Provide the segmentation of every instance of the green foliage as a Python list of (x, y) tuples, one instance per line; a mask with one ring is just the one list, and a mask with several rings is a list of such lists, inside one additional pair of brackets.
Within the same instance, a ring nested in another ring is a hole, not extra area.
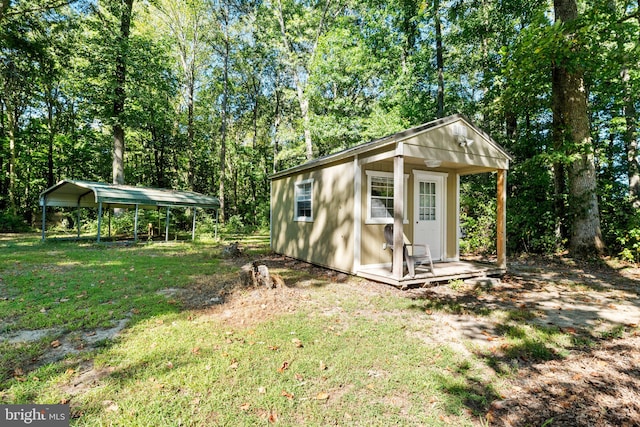
[(25, 223), (24, 219), (10, 212), (0, 212), (0, 233), (17, 233), (29, 231), (30, 227)]
[(460, 224), (462, 235), (460, 242), (460, 251), (463, 253), (474, 253), (491, 254), (495, 253), (495, 239), (496, 235), (495, 218), (496, 217), (495, 182), (492, 185), (487, 182), (486, 177), (469, 177), (465, 182), (461, 182), (461, 198), (460, 203), (461, 207), (460, 220)]
[[(378, 0), (335, 2), (166, 1), (135, 2), (130, 37), (125, 45), (118, 37), (121, 1), (107, 0), (95, 4), (55, 2), (34, 11), (24, 0), (7, 3), (0, 27), (0, 170), (0, 210), (4, 229), (14, 229), (13, 214), (31, 224), (38, 223), (38, 195), (43, 189), (64, 178), (111, 181), (116, 59), (124, 53), (127, 71), (125, 112), (118, 118), (126, 131), (125, 180), (129, 184), (192, 190), (224, 197), (229, 230), (267, 229), (269, 224), (269, 174), (306, 161), (304, 130), (310, 130), (315, 155), (329, 154), (436, 118), (439, 78), (444, 83), (444, 113), (464, 113), (515, 156), (508, 177), (508, 252), (552, 253), (568, 244), (558, 233), (570, 228), (568, 217), (558, 206), (570, 204), (567, 186), (555, 194), (553, 164), (572, 165), (571, 147), (554, 143), (551, 86), (554, 63), (582, 72), (589, 97), (592, 143), (585, 145), (596, 157), (601, 229), (610, 254), (637, 260), (637, 216), (628, 203), (631, 146), (637, 145), (640, 80), (637, 5), (603, 0), (580, 5), (580, 18), (570, 23), (555, 22), (546, 2), (421, 2)], [(479, 179), (466, 184), (462, 201), (463, 251), (493, 253), (495, 192), (489, 180)], [(435, 19), (441, 21), (444, 67), (440, 76), (436, 64)], [(112, 219), (114, 230), (132, 233), (131, 215)], [(190, 219), (178, 212), (174, 219), (177, 230), (189, 229)], [(308, 124), (302, 114), (305, 99), (309, 107)], [(213, 232), (213, 223), (206, 219), (201, 226)], [(281, 4), (285, 35), (278, 20)], [(222, 157), (223, 121), (226, 146)], [(143, 220), (157, 225), (157, 216)]]
[(640, 264), (640, 214), (636, 213), (635, 217), (632, 220), (630, 225), (626, 228), (625, 232), (621, 233), (617, 237), (617, 242), (619, 245), (620, 250), (619, 254), (622, 259)]

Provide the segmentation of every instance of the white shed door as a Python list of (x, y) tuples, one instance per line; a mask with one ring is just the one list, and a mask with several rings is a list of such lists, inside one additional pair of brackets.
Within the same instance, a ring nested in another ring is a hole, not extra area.
[(415, 244), (429, 244), (433, 261), (442, 259), (443, 250), (445, 221), (444, 214), (444, 195), (445, 175), (428, 174), (423, 172), (416, 172), (414, 186), (415, 207), (414, 218), (414, 231), (413, 235)]

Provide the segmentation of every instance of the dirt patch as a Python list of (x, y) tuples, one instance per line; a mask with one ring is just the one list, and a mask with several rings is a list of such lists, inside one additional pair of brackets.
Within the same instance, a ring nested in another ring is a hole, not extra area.
[(129, 319), (122, 319), (114, 323), (114, 327), (98, 329), (90, 331), (75, 331), (67, 333), (57, 329), (29, 330), (15, 331), (10, 334), (0, 338), (12, 344), (31, 343), (49, 338), (51, 340), (46, 351), (38, 358), (32, 361), (31, 365), (20, 369), (20, 371), (30, 370), (40, 366), (59, 361), (70, 355), (76, 355), (97, 348), (100, 344), (106, 340), (113, 339), (125, 328), (128, 323)]
[(576, 344), (565, 357), (558, 355), (546, 361), (504, 357), (504, 362), (516, 369), (515, 377), (507, 380), (501, 392), (504, 398), (491, 403), (486, 413), (486, 420), (491, 426), (640, 426), (640, 284), (640, 269), (629, 266), (624, 267), (582, 263), (564, 259), (557, 260), (535, 259), (512, 262), (508, 273), (501, 281), (466, 283), (409, 291), (409, 296), (424, 305), (426, 311), (433, 311), (433, 320), (428, 335), (420, 338), (448, 345), (463, 352), (473, 351), (481, 356), (486, 349), (496, 352), (499, 360), (501, 344), (497, 338), (507, 325), (525, 325), (568, 333), (575, 337)]
[(493, 425), (502, 426), (548, 425), (554, 426), (640, 426), (640, 337), (633, 336), (602, 343), (597, 349), (573, 354), (563, 360), (556, 360), (530, 366), (520, 371), (517, 378), (511, 382), (506, 399), (493, 402), (485, 418)]

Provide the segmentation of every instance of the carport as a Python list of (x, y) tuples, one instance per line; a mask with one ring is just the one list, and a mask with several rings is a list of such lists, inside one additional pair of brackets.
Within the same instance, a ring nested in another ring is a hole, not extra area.
[(101, 224), (104, 209), (135, 207), (134, 234), (134, 240), (138, 241), (138, 217), (139, 209), (153, 209), (166, 208), (165, 231), (165, 241), (168, 240), (170, 217), (170, 208), (175, 207), (193, 207), (192, 239), (195, 239), (196, 214), (197, 208), (215, 210), (217, 220), (217, 211), (221, 205), (218, 198), (201, 194), (196, 192), (112, 184), (87, 181), (71, 180), (63, 180), (42, 192), (40, 196), (40, 206), (42, 206), (42, 240), (46, 239), (46, 207), (76, 207), (78, 212), (77, 229), (78, 237), (80, 237), (80, 208), (98, 208), (98, 220), (97, 243), (101, 238)]

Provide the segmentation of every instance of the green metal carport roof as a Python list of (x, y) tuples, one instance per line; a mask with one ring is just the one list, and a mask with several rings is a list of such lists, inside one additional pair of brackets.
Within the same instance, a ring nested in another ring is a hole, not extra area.
[[(40, 205), (43, 209), (43, 221), (42, 234), (44, 240), (45, 234), (45, 227), (46, 207), (54, 206), (58, 207), (99, 208), (99, 222), (103, 206), (110, 208), (123, 208), (135, 206), (136, 210), (136, 223), (138, 207), (145, 209), (163, 207), (189, 207), (211, 209), (217, 209), (221, 206), (218, 198), (201, 194), (196, 192), (112, 184), (77, 180), (64, 180), (42, 192), (40, 196)], [(101, 237), (98, 231), (98, 242)], [(194, 214), (194, 230), (195, 228), (195, 212)]]

